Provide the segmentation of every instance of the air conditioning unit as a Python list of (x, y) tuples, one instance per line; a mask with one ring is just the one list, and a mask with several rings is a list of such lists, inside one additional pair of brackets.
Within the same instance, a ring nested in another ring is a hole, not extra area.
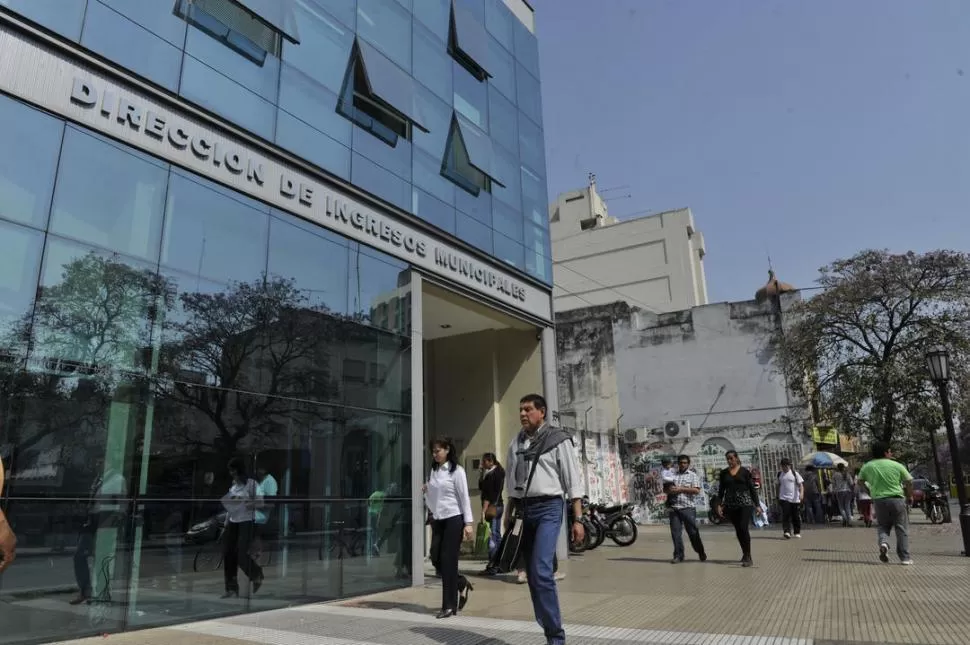
[(690, 425), (689, 421), (685, 419), (679, 420), (672, 420), (665, 423), (663, 429), (664, 438), (669, 441), (676, 440), (686, 440), (690, 438), (691, 434)]
[(648, 443), (651, 439), (652, 432), (649, 428), (641, 427), (639, 428), (632, 428), (624, 431), (624, 441), (629, 444)]

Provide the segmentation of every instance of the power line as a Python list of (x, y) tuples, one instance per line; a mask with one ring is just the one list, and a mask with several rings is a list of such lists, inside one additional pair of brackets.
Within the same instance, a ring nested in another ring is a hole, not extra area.
[[(555, 265), (567, 270), (603, 288), (613, 292), (630, 302), (634, 303), (643, 308), (651, 312), (659, 314), (662, 313), (654, 307), (641, 302), (620, 291), (615, 288), (605, 284), (567, 266), (559, 262), (554, 262)], [(576, 294), (571, 294), (592, 305), (589, 301), (582, 298)], [(564, 290), (560, 285), (554, 285)]]

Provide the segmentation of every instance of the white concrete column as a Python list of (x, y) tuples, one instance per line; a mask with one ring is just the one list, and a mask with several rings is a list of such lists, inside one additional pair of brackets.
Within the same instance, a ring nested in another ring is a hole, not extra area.
[(424, 567), (425, 545), (425, 522), (426, 514), (422, 489), (425, 471), (424, 428), (424, 388), (422, 275), (412, 270), (410, 274), (411, 302), (411, 387), (412, 391), (411, 412), (411, 475), (412, 505), (412, 584), (419, 587), (425, 583)]
[[(550, 326), (541, 329), (541, 348), (543, 379), (543, 395), (546, 400), (550, 417), (552, 412), (559, 410), (555, 328)], [(568, 501), (564, 511), (562, 527), (557, 546), (557, 552), (561, 565), (568, 559), (568, 543), (567, 532), (569, 528), (567, 520), (568, 516)]]

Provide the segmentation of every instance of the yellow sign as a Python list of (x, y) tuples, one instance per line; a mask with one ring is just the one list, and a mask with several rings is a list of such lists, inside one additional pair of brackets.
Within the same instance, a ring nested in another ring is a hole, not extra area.
[(815, 426), (812, 430), (812, 439), (815, 444), (828, 444), (837, 445), (839, 442), (838, 434), (834, 427), (828, 426)]

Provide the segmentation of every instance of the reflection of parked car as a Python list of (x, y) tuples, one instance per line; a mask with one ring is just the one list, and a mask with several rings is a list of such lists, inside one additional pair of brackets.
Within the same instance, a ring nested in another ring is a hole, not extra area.
[(913, 480), (913, 493), (912, 508), (921, 508), (926, 492), (932, 484), (928, 479), (918, 478)]

